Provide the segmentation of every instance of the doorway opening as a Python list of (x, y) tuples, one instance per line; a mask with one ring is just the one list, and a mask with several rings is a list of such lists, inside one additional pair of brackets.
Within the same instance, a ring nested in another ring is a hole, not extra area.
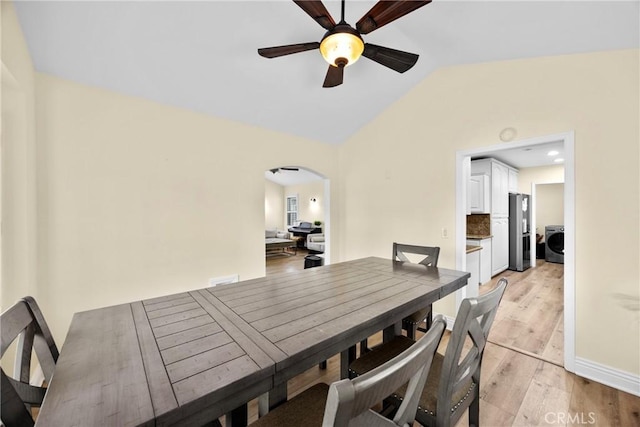
[[(465, 249), (466, 245), (467, 181), (470, 174), (470, 166), (471, 158), (482, 156), (489, 157), (493, 154), (503, 150), (518, 149), (556, 142), (562, 142), (565, 154), (564, 159), (564, 171), (562, 179), (564, 183), (563, 200), (564, 249), (563, 290), (562, 300), (564, 314), (562, 325), (564, 334), (563, 341), (563, 364), (565, 369), (570, 372), (575, 372), (575, 194), (574, 169), (574, 132), (563, 133), (505, 143), (476, 149), (459, 151), (456, 156), (456, 268), (462, 270), (466, 270), (466, 262)], [(478, 285), (471, 284), (457, 292), (457, 304), (468, 295), (473, 295), (478, 292)], [(532, 233), (532, 265), (536, 265), (535, 252), (536, 240), (535, 233)], [(536, 186), (542, 183), (531, 181), (531, 192), (534, 197)], [(537, 226), (532, 222), (532, 231)], [(531, 200), (535, 207), (535, 199)]]
[[(265, 239), (269, 240), (265, 246), (265, 255), (266, 275), (299, 270), (304, 269), (305, 257), (311, 254), (320, 257), (325, 265), (330, 263), (330, 180), (319, 173), (303, 166), (278, 166), (265, 171)], [(274, 242), (273, 237), (279, 239)]]

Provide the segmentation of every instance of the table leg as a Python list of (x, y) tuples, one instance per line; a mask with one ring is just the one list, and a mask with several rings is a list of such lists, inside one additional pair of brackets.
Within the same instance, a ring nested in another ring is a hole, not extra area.
[(402, 334), (402, 324), (403, 323), (399, 322), (388, 327), (383, 330), (383, 342), (385, 343), (391, 341), (395, 337)]
[(354, 345), (345, 350), (341, 352), (340, 365), (340, 378), (342, 379), (349, 378), (348, 370), (349, 366), (356, 358), (356, 346)]
[(287, 384), (285, 381), (284, 383), (278, 384), (271, 390), (269, 392), (262, 395), (258, 398), (258, 409), (259, 417), (266, 415), (269, 411), (274, 408), (287, 401)]
[(247, 412), (248, 408), (246, 403), (236, 408), (232, 412), (225, 415), (225, 423), (226, 427), (246, 427), (248, 423), (248, 416)]

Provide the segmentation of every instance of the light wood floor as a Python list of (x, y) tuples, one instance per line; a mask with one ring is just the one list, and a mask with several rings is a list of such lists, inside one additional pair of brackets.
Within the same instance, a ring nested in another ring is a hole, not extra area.
[(490, 342), (563, 366), (564, 362), (563, 322), (564, 268), (563, 264), (548, 263), (543, 260), (537, 260), (537, 266), (521, 272), (506, 271), (494, 277), (491, 282), (481, 286), (480, 294), (492, 289), (501, 277), (507, 278), (509, 283), (502, 300), (489, 336)]
[[(507, 271), (482, 288), (481, 293), (489, 290), (499, 277), (508, 277), (509, 284), (494, 323), (483, 359), (481, 381), (480, 423), (484, 427), (557, 425), (568, 426), (582, 426), (586, 425), (610, 427), (640, 426), (640, 398), (569, 373), (561, 367), (562, 361), (562, 286), (563, 265), (537, 261), (539, 266), (521, 273)], [(289, 381), (288, 386), (290, 397), (318, 382), (330, 383), (339, 379), (339, 355), (328, 360), (328, 368), (324, 371), (314, 367)], [(267, 260), (267, 274), (304, 268), (304, 255), (300, 251), (298, 257), (274, 257)], [(257, 419), (257, 404), (254, 400), (249, 407), (250, 422)], [(381, 340), (381, 334), (377, 334), (369, 340), (373, 346)], [(443, 339), (439, 351), (444, 353), (449, 333)], [(465, 415), (456, 427), (468, 426)]]
[(304, 257), (310, 253), (305, 249), (297, 249), (297, 254), (295, 255), (274, 254), (266, 257), (266, 274), (267, 276), (280, 273), (291, 272), (304, 269)]

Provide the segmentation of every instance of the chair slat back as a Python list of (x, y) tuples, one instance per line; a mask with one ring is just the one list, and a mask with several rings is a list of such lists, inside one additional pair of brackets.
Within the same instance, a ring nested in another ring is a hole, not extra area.
[[(508, 282), (504, 277), (498, 281), (496, 288), (486, 294), (476, 298), (468, 298), (463, 300), (459, 309), (445, 354), (439, 384), (436, 413), (439, 420), (438, 425), (448, 417), (452, 396), (468, 383), (470, 377), (476, 384), (480, 384), (480, 367), (484, 350), (489, 332)], [(472, 345), (461, 362), (460, 360), (467, 336), (471, 339)]]
[(439, 247), (435, 247), (412, 245), (398, 243), (394, 242), (393, 245), (393, 250), (392, 259), (407, 262), (411, 262), (405, 254), (410, 254), (425, 255), (425, 258), (420, 261), (419, 264), (436, 267), (437, 265), (440, 249)]
[(8, 427), (15, 425), (32, 425), (33, 421), (25, 404), (41, 405), (47, 388), (30, 385), (31, 361), (32, 352), (35, 352), (47, 382), (51, 380), (59, 354), (57, 347), (40, 309), (33, 297), (25, 297), (0, 315), (0, 358), (4, 356), (11, 344), (17, 340), (15, 365), (13, 378), (7, 376), (3, 369), (1, 373), (2, 385), (1, 420)]
[(434, 354), (445, 330), (446, 322), (442, 316), (437, 316), (428, 332), (412, 346), (396, 357), (368, 372), (351, 380), (347, 379), (333, 383), (330, 388), (324, 415), (323, 426), (347, 426), (350, 420), (357, 417), (367, 411), (375, 404), (381, 401), (403, 385), (408, 383), (407, 394), (393, 420), (378, 416), (379, 425), (398, 426), (411, 425), (414, 420), (420, 396), (424, 387)]

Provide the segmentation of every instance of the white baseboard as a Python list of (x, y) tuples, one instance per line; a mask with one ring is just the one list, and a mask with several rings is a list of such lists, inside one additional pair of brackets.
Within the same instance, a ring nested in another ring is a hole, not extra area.
[[(455, 317), (445, 316), (447, 315), (442, 315), (445, 319), (447, 324), (446, 329), (451, 331), (453, 327), (455, 321)], [(438, 313), (434, 312), (434, 318), (437, 314), (438, 315), (442, 313)]]
[[(634, 395), (640, 397), (640, 376), (612, 368), (608, 366), (596, 363), (586, 359), (575, 357), (575, 374), (594, 381)], [(447, 322), (447, 329), (451, 331), (456, 318), (443, 315)]]
[(231, 274), (233, 275), (223, 276), (217, 277), (209, 279), (208, 285), (211, 287), (215, 287), (217, 285), (223, 285), (233, 283), (237, 283), (239, 280), (239, 274)]
[(612, 368), (589, 360), (576, 357), (575, 362), (575, 374), (580, 376), (614, 388), (640, 397), (640, 376)]

